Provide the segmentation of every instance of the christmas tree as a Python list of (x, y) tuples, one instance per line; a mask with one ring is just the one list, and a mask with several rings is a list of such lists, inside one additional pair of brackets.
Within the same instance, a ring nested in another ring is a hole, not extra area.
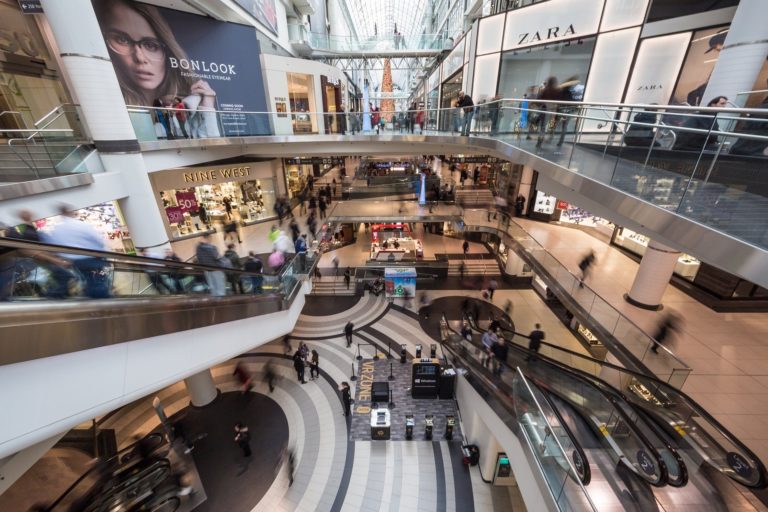
[(384, 67), (381, 91), (383, 99), (380, 102), (381, 118), (388, 122), (392, 122), (395, 114), (395, 106), (394, 101), (391, 97), (393, 90), (391, 67), (390, 59), (386, 58), (384, 61)]

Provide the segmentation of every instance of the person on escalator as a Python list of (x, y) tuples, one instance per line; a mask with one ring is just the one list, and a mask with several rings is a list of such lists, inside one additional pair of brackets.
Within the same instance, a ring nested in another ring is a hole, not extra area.
[(483, 335), (481, 339), (483, 346), (482, 362), (483, 366), (487, 368), (491, 358), (493, 354), (491, 350), (493, 344), (497, 342), (498, 338), (495, 332), (489, 329)]
[(472, 332), (471, 328), (467, 322), (463, 320), (460, 333), (462, 337), (466, 340), (471, 342), (472, 340)]
[(499, 377), (507, 363), (508, 351), (509, 350), (506, 342), (503, 337), (499, 337), (496, 343), (491, 348), (493, 355), (493, 373)]
[(529, 350), (531, 353), (526, 359), (526, 361), (534, 361), (539, 351), (541, 344), (545, 337), (545, 333), (541, 329), (541, 325), (536, 322), (534, 330), (530, 332), (529, 337)]

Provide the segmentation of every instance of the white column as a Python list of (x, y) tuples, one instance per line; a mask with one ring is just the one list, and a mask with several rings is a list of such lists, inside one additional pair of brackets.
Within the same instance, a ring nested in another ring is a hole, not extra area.
[(123, 175), (125, 198), (117, 198), (136, 247), (157, 247), (168, 243), (168, 238), (148, 177), (147, 171), (111, 60), (90, 0), (42, 0), (43, 8), (55, 40), (68, 83), (79, 104), (83, 122), (87, 128), (101, 157), (106, 172), (119, 172)]
[(676, 264), (681, 253), (653, 240), (650, 240), (646, 251), (642, 259), (630, 292), (624, 296), (628, 303), (646, 309), (657, 310), (661, 308), (661, 301), (665, 290), (672, 276)]
[[(730, 100), (735, 102), (737, 98), (737, 93), (752, 90), (755, 81), (768, 56), (768, 23), (766, 23), (766, 5), (765, 0), (741, 0), (738, 6), (723, 46), (708, 83), (702, 102), (704, 104), (714, 97), (720, 95), (727, 96)], [(758, 84), (758, 89), (764, 89), (766, 84)]]
[(184, 382), (191, 400), (192, 406), (201, 407), (211, 403), (217, 397), (218, 391), (214, 383), (210, 368), (184, 379)]

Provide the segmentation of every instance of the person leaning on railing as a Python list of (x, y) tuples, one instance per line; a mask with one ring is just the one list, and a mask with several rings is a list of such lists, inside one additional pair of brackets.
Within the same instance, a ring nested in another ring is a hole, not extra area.
[[(704, 150), (717, 150), (718, 136), (705, 133), (683, 131), (677, 130), (677, 135), (674, 149), (699, 151)], [(681, 127), (707, 131), (719, 131), (719, 126), (716, 113), (698, 113), (687, 118)], [(726, 107), (729, 98), (723, 96), (716, 96), (707, 105), (707, 107)]]

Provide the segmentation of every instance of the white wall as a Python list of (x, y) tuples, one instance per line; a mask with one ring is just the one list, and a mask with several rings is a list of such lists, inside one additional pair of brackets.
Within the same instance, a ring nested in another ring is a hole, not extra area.
[(518, 438), (504, 423), (497, 414), (466, 380), (463, 376), (459, 376), (457, 386), (457, 399), (462, 421), (462, 427), (468, 442), (485, 448), (480, 450), (480, 465), (483, 477), (490, 480), (497, 453), (500, 446), (509, 458), (514, 475), (527, 509), (532, 511), (547, 510), (553, 505), (551, 497), (546, 497), (550, 491), (539, 487), (542, 476), (533, 474), (539, 468), (531, 468)]
[(0, 400), (4, 413), (0, 428), (0, 459), (149, 394), (290, 332), (304, 305), (304, 294), (309, 292), (310, 284), (306, 281), (290, 310), (151, 338), (9, 365), (0, 367)]
[[(263, 68), (266, 84), (268, 104), (270, 111), (276, 111), (276, 97), (289, 98), (286, 73), (298, 73), (312, 75), (315, 94), (315, 107), (318, 111), (322, 111), (322, 93), (320, 81), (320, 76), (324, 75), (330, 78), (339, 79), (350, 90), (347, 78), (339, 68), (315, 61), (264, 54), (262, 58)], [(273, 118), (274, 125), (276, 135), (293, 135), (290, 113), (290, 103), (287, 102), (289, 116), (284, 118)], [(324, 123), (318, 117), (317, 126), (319, 133), (324, 133)]]

